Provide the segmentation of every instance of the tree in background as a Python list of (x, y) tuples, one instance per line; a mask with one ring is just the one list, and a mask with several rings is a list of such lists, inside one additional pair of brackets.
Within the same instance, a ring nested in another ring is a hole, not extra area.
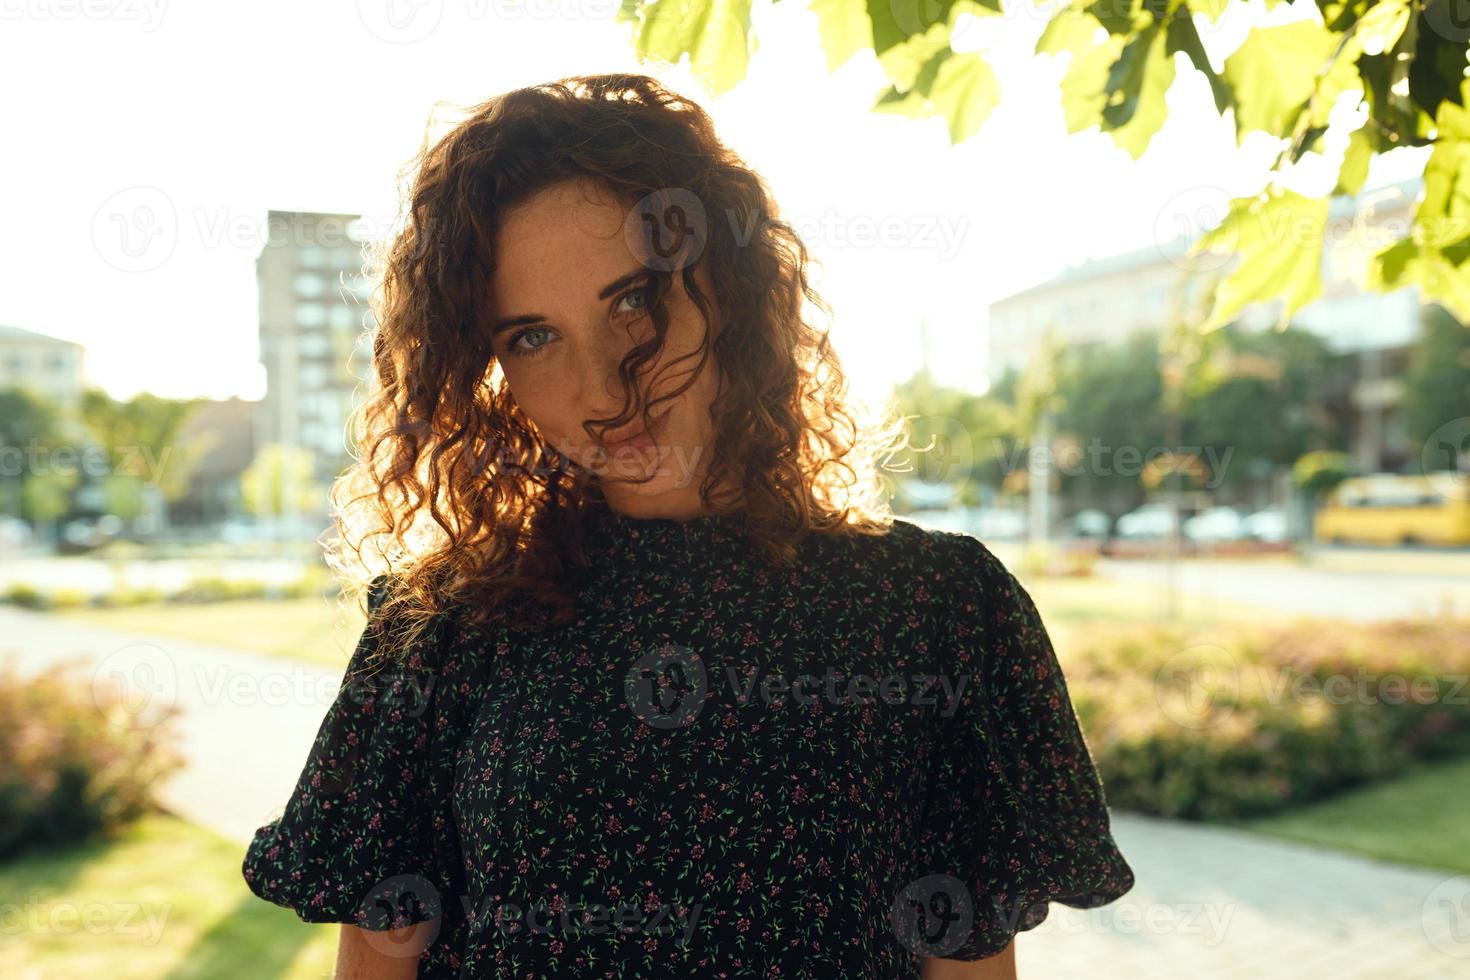
[(1307, 526), (1311, 526), (1312, 517), (1323, 498), (1351, 475), (1351, 459), (1347, 454), (1337, 450), (1324, 449), (1310, 451), (1297, 460), (1292, 469), (1292, 483), (1301, 490), (1307, 509)]
[(314, 513), (327, 495), (326, 489), (317, 482), (314, 475), (314, 456), (305, 447), (271, 444), (261, 448), (241, 477), (242, 505), (246, 511), (257, 518), (290, 520), (304, 514)]
[(1128, 501), (1123, 510), (1141, 497), (1139, 474), (1129, 461), (1131, 452), (1142, 453), (1165, 444), (1166, 427), (1163, 415), (1162, 369), (1158, 336), (1140, 332), (1119, 343), (1079, 345), (1066, 349), (1060, 358), (1057, 383), (1060, 405), (1057, 415), (1057, 433), (1064, 447), (1058, 454), (1064, 492), (1097, 501)]
[(1211, 473), (1212, 482), (1220, 486), (1237, 486), (1258, 475), (1272, 475), (1292, 466), (1298, 457), (1320, 443), (1329, 426), (1319, 407), (1331, 356), (1323, 340), (1306, 330), (1251, 331), (1232, 325), (1203, 336), (1200, 358), (1191, 373), (1184, 410), (1183, 444), (1214, 447), (1217, 460), (1229, 455), (1222, 472)]
[[(1373, 156), (1406, 146), (1430, 146), (1422, 195), (1406, 236), (1374, 254), (1362, 287), (1383, 292), (1416, 283), (1427, 299), (1440, 301), (1464, 323), (1470, 319), (1470, 197), (1457, 189), (1470, 157), (1470, 80), (1465, 77), (1470, 30), (1456, 0), (1320, 0), (1308, 19), (1252, 28), (1234, 51), (1221, 50), (1226, 18), (1252, 16), (1242, 0), (1092, 0), (1039, 12), (1048, 19), (1035, 53), (1069, 59), (1059, 92), (1069, 133), (1096, 127), (1137, 160), (1168, 117), (1166, 98), (1176, 79), (1178, 53), (1208, 82), (1216, 112), (1234, 120), (1238, 144), (1257, 131), (1277, 139), (1281, 146), (1260, 193), (1230, 200), (1220, 223), (1194, 242), (1194, 252), (1234, 255), (1233, 267), (1212, 285), (1210, 311), (1198, 325), (1206, 331), (1231, 321), (1248, 303), (1281, 300), (1280, 325), (1323, 292), (1320, 276), (1330, 195), (1361, 191)], [(860, 51), (871, 51), (890, 83), (875, 97), (874, 110), (943, 121), (954, 144), (975, 136), (1003, 96), (1002, 82), (982, 51), (956, 50), (951, 42), (971, 19), (1016, 15), (999, 0), (812, 0), (827, 66), (833, 72)], [(631, 25), (635, 50), (642, 59), (677, 64), (685, 57), (717, 95), (739, 83), (758, 44), (749, 0), (623, 0), (617, 18)], [(1326, 160), (1337, 176), (1317, 197), (1285, 189), (1282, 177), (1308, 156)], [(1281, 0), (1265, 0), (1267, 12), (1281, 6)]]
[(146, 494), (156, 492), (163, 501), (175, 501), (184, 495), (205, 448), (200, 440), (181, 441), (180, 432), (202, 399), (173, 400), (145, 392), (126, 400), (117, 400), (95, 387), (83, 393), (80, 409), (81, 420), (101, 451), (103, 472), (99, 479), (104, 502), (102, 510), (131, 522), (144, 512)]
[[(981, 487), (999, 485), (1004, 466), (1016, 443), (1016, 419), (1014, 405), (992, 394), (978, 395), (934, 384), (926, 368), (895, 387), (895, 396), (904, 414), (915, 417), (910, 421), (912, 453), (910, 479), (935, 484), (952, 484), (959, 494), (953, 502), (965, 506), (978, 506), (982, 501)], [(893, 503), (900, 512), (918, 508), (919, 503), (901, 480)]]
[[(1458, 419), (1470, 419), (1470, 333), (1442, 306), (1435, 305), (1425, 308), (1420, 336), (1410, 352), (1408, 368), (1404, 379), (1405, 389), (1401, 411), (1406, 431), (1415, 446), (1416, 458), (1423, 458), (1424, 444), (1437, 429)], [(1455, 458), (1446, 454), (1441, 469), (1456, 469)]]
[(0, 512), (38, 524), (57, 520), (69, 513), (72, 493), (80, 479), (74, 452), (64, 459), (56, 452), (69, 444), (62, 411), (56, 404), (24, 389), (11, 387), (0, 390)]
[[(984, 487), (1018, 495), (1030, 489), (1032, 470), (1027, 453), (1039, 437), (1042, 402), (1052, 414), (1047, 446), (1053, 477), (1050, 488), (1069, 510), (1092, 505), (1116, 514), (1129, 510), (1158, 490), (1221, 490), (1238, 499), (1257, 489), (1273, 500), (1280, 488), (1276, 480), (1296, 468), (1300, 478), (1303, 457), (1329, 463), (1343, 454), (1310, 455), (1310, 450), (1334, 444), (1333, 421), (1323, 409), (1322, 389), (1338, 365), (1319, 336), (1304, 330), (1250, 330), (1235, 324), (1201, 336), (1182, 325), (1165, 337), (1143, 330), (1122, 341), (1074, 345), (1054, 351), (1054, 379), (1049, 386), (1011, 368), (981, 396), (935, 386), (922, 371), (895, 390), (903, 412), (931, 422), (915, 424), (915, 433), (972, 433), (973, 460), (959, 504), (989, 503)], [(1166, 394), (1168, 349), (1177, 374), (1173, 415)], [(919, 455), (915, 467), (916, 479), (934, 479), (932, 462)], [(900, 510), (915, 509), (919, 503), (904, 494), (901, 487), (894, 504)], [(1323, 489), (1314, 476), (1303, 488), (1313, 495)], [(1049, 503), (1046, 517), (1052, 524), (1060, 513)]]

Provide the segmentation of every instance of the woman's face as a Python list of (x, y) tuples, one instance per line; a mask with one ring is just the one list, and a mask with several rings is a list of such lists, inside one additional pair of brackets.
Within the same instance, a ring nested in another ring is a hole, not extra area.
[[(704, 331), (703, 318), (675, 274), (666, 301), (670, 325), (658, 359), (643, 366), (639, 385), (653, 425), (640, 441), (620, 445), (616, 440), (644, 430), (640, 413), (614, 431), (586, 433), (583, 422), (616, 417), (624, 405), (618, 365), (633, 346), (654, 336), (652, 319), (645, 311), (654, 271), (636, 255), (638, 236), (624, 234), (630, 211), (593, 181), (566, 181), (546, 189), (504, 212), (497, 239), (490, 309), (492, 348), (518, 407), (551, 445), (598, 477), (610, 506), (632, 516), (690, 517), (702, 512), (697, 490), (712, 453), (713, 429), (709, 409), (718, 389), (718, 371), (711, 351), (693, 384), (675, 399), (649, 404), (681, 387), (696, 367), (698, 355), (673, 363), (697, 350)], [(706, 296), (713, 293), (706, 270), (701, 265), (695, 276)]]

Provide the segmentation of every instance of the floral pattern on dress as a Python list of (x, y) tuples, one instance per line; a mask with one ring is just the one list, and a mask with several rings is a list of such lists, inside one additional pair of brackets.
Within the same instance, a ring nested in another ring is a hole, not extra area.
[(474, 627), (451, 610), (398, 667), (375, 656), (393, 636), (376, 603), (282, 815), (256, 831), (241, 869), (253, 893), (314, 922), (355, 923), (373, 932), (437, 918), (440, 925), (419, 963), (418, 977), (815, 977), (918, 978), (920, 955), (970, 960), (992, 955), (1047, 916), (1050, 901), (1088, 909), (1122, 897), (1135, 880), (1112, 835), (1104, 796), (1052, 645), (1030, 596), (985, 545), (970, 536), (921, 528), (900, 518), (880, 537), (808, 534), (792, 567), (773, 566), (740, 533), (739, 517), (633, 518), (603, 509), (590, 530), (592, 567), (575, 578), (579, 612), (570, 624), (538, 633)]

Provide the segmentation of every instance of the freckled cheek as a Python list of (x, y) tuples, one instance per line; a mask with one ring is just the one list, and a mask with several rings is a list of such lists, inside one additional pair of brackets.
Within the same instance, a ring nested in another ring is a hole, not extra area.
[[(569, 411), (567, 399), (559, 397), (544, 387), (523, 382), (521, 389), (511, 385), (515, 401), (520, 410), (534, 425), (541, 435), (561, 452), (576, 457), (580, 455), (577, 447), (587, 445), (590, 439), (581, 431), (578, 417)], [(522, 390), (529, 390), (530, 394), (522, 395)]]

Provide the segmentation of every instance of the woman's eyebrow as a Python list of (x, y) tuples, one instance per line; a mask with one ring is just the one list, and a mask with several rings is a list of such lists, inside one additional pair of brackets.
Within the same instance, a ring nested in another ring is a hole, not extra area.
[[(492, 337), (509, 328), (545, 322), (547, 318), (541, 314), (522, 314), (497, 320), (490, 329), (490, 336)], [(598, 293), (598, 300), (605, 300), (619, 290), (635, 281), (648, 272), (645, 267), (640, 266), (604, 286)]]

